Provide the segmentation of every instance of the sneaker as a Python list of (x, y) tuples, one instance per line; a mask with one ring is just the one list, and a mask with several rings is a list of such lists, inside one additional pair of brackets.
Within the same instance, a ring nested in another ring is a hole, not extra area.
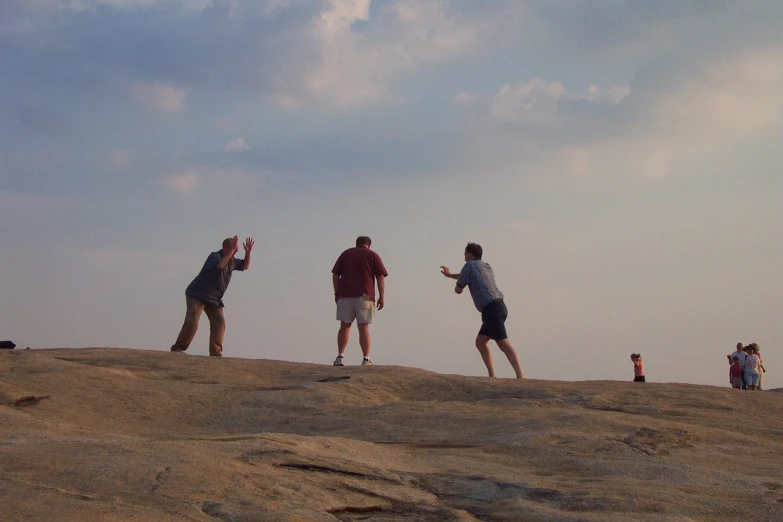
[(344, 357), (341, 353), (340, 355), (338, 355), (333, 364), (335, 366), (344, 366)]
[(185, 350), (181, 348), (173, 346), (172, 346), (170, 350), (171, 352), (180, 353), (185, 353)]
[(362, 361), (362, 366), (367, 366), (372, 365), (372, 363), (370, 359), (365, 357)]

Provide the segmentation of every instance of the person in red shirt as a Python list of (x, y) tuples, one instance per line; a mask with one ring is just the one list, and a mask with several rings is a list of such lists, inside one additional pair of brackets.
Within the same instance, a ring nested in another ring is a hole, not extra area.
[[(384, 308), (385, 278), (388, 274), (379, 255), (370, 249), (371, 239), (366, 236), (359, 236), (356, 241), (356, 247), (345, 250), (338, 258), (332, 270), (332, 278), (337, 308), (336, 318), (340, 323), (337, 339), (338, 355), (333, 364), (337, 366), (344, 366), (344, 353), (349, 340), (351, 323), (356, 320), (359, 332), (359, 341), (363, 356), (362, 365), (371, 365), (370, 354), (371, 338), (369, 328), (377, 310)], [(378, 297), (376, 306), (375, 291), (376, 281), (378, 289)]]
[(738, 356), (733, 356), (733, 363), (730, 367), (729, 377), (729, 381), (734, 389), (742, 389), (743, 383), (743, 367), (740, 365)]

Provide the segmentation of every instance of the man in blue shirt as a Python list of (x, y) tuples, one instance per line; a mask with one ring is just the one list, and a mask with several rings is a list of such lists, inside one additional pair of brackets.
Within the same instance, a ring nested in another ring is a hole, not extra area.
[(508, 312), (503, 300), (503, 295), (496, 285), (493, 271), (490, 265), (482, 260), (483, 250), (481, 246), (475, 243), (468, 243), (464, 253), (466, 263), (459, 274), (452, 274), (447, 266), (441, 266), (442, 274), (448, 278), (456, 279), (455, 293), (461, 294), (467, 285), (475, 306), (482, 315), (482, 326), (477, 336), (475, 343), (487, 368), (490, 377), (495, 377), (493, 359), (488, 344), (490, 339), (495, 340), (498, 346), (508, 359), (514, 370), (518, 379), (524, 379), (517, 353), (509, 342), (505, 327), (505, 322)]
[(251, 252), (254, 242), (252, 238), (247, 238), (243, 246), (245, 253), (245, 259), (238, 259), (234, 257), (238, 250), (238, 235), (231, 238), (225, 239), (222, 244), (222, 249), (209, 255), (197, 277), (190, 284), (185, 291), (187, 310), (183, 326), (175, 343), (171, 348), (171, 352), (185, 352), (195, 336), (202, 311), (206, 313), (210, 323), (209, 356), (222, 357), (222, 346), (225, 329), (224, 308), (222, 298), (229, 284), (233, 271), (241, 271), (246, 270), (250, 267)]

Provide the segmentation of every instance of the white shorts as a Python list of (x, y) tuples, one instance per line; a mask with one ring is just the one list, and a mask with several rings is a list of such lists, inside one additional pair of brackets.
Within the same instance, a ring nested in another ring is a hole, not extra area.
[(374, 301), (368, 297), (359, 297), (355, 298), (340, 298), (337, 302), (337, 307), (336, 320), (349, 324), (356, 320), (358, 324), (371, 324), (375, 315), (376, 309)]

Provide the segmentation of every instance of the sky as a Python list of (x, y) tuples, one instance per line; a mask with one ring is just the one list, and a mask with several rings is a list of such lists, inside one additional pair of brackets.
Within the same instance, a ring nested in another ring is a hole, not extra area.
[[(388, 270), (386, 304), (372, 325), (374, 363), (477, 376), (487, 375), (473, 342), (481, 322), (468, 294), (457, 295), (438, 267), (460, 270), (467, 241), (481, 243), (509, 308), (508, 331), (528, 378), (562, 380), (632, 380), (631, 352), (642, 353), (648, 380), (728, 386), (727, 356), (738, 342), (758, 342), (767, 370), (765, 387), (783, 387), (783, 70), (783, 2), (776, 0), (549, 0), (52, 0), (2, 0), (0, 16), (0, 337), (31, 348), (106, 347), (168, 350), (182, 325), (185, 288), (225, 237), (255, 238), (251, 269), (234, 275), (226, 295), (224, 356), (332, 364), (337, 330), (330, 272), (335, 259), (361, 235), (369, 235)], [(207, 355), (208, 322), (204, 316), (189, 354)], [(354, 328), (345, 363), (358, 365), (362, 358)], [(509, 364), (494, 350), (498, 377), (513, 377)]]

